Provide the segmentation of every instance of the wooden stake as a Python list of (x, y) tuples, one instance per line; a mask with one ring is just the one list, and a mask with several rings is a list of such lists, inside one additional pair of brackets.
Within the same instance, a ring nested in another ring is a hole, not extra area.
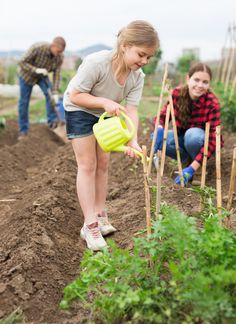
[(236, 76), (235, 74), (233, 81), (230, 94), (229, 99), (230, 100), (234, 99), (233, 98), (234, 93), (236, 84)]
[(204, 149), (204, 154), (202, 168), (201, 183), (201, 187), (202, 189), (205, 185), (206, 174), (206, 170), (208, 154), (208, 150), (209, 136), (210, 124), (208, 121), (205, 126), (205, 132)]
[(161, 196), (161, 180), (160, 165), (160, 161), (161, 155), (159, 150), (157, 153), (157, 170), (156, 187), (156, 191), (157, 189), (156, 196), (156, 219), (158, 219), (158, 216), (160, 212)]
[(226, 94), (230, 77), (231, 72), (235, 55), (235, 41), (236, 43), (235, 34), (235, 25), (232, 25), (231, 40), (230, 49), (229, 47), (230, 53), (229, 51), (228, 65), (226, 71), (225, 79), (224, 81), (225, 85), (224, 90), (224, 94)]
[(177, 160), (178, 164), (178, 168), (180, 176), (181, 187), (183, 188), (184, 186), (184, 180), (182, 168), (180, 153), (179, 147), (178, 136), (176, 123), (175, 119), (174, 110), (173, 102), (171, 93), (170, 92), (169, 98), (170, 108), (172, 121), (173, 127), (174, 136), (176, 149)]
[[(223, 64), (223, 69), (221, 77), (221, 82), (223, 83), (225, 82), (225, 78), (227, 69), (228, 63), (230, 59), (230, 55), (228, 52), (228, 56), (225, 57), (224, 66)], [(233, 31), (231, 32), (231, 26), (230, 26), (228, 31), (229, 35), (229, 46), (232, 46), (231, 43), (232, 45)], [(226, 51), (227, 51), (227, 47), (225, 47)], [(233, 26), (232, 29), (233, 30)], [(227, 54), (227, 52), (225, 53)]]
[[(222, 209), (222, 202), (221, 183), (221, 137), (221, 127), (220, 125), (216, 127), (216, 181), (217, 199), (217, 208), (219, 215), (221, 215)], [(220, 218), (220, 223), (222, 223), (222, 221)]]
[(149, 236), (151, 233), (151, 221), (150, 202), (150, 194), (148, 181), (147, 164), (147, 150), (146, 146), (143, 145), (142, 147), (143, 155), (143, 162), (144, 180), (145, 197), (146, 213), (146, 217), (147, 235)]
[(162, 105), (164, 92), (165, 85), (168, 73), (168, 64), (166, 64), (165, 67), (162, 83), (161, 87), (161, 91), (159, 101), (158, 109), (157, 109), (155, 125), (154, 131), (153, 138), (151, 146), (150, 158), (148, 166), (148, 175), (149, 177), (151, 173), (152, 163), (154, 152), (154, 148), (156, 140), (158, 128), (160, 117), (160, 113)]
[(235, 181), (236, 173), (236, 146), (233, 151), (233, 157), (231, 173), (230, 182), (229, 190), (228, 195), (227, 210), (229, 210), (231, 209), (233, 196), (234, 190)]
[[(224, 60), (223, 54), (221, 51), (221, 57), (218, 67), (217, 71), (216, 82), (219, 82), (220, 80), (220, 75), (222, 71), (221, 71), (223, 66)], [(227, 47), (228, 36), (230, 36), (230, 28), (231, 28), (229, 24), (226, 34), (225, 41), (223, 45), (222, 49)]]
[(161, 158), (161, 167), (160, 174), (162, 178), (164, 172), (164, 168), (166, 152), (166, 143), (168, 131), (170, 116), (170, 105), (167, 106), (166, 114), (164, 130), (163, 141), (162, 151)]
[(226, 77), (225, 79), (224, 94), (226, 94), (228, 87), (230, 77), (232, 69), (234, 59), (235, 55), (235, 40), (234, 38), (234, 43), (232, 44), (233, 46), (231, 50), (230, 58), (228, 67)]

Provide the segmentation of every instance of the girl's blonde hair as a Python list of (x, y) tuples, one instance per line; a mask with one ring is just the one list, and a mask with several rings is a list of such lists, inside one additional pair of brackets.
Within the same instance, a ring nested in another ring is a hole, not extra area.
[(125, 27), (120, 30), (117, 36), (117, 41), (116, 52), (113, 57), (113, 60), (116, 60), (115, 77), (119, 77), (122, 73), (128, 69), (124, 61), (123, 56), (122, 50), (121, 46), (123, 45), (134, 46), (148, 48), (152, 48), (156, 47), (158, 50), (159, 46), (159, 40), (157, 32), (151, 24), (145, 21), (141, 20), (137, 20), (130, 23)]
[[(190, 118), (191, 112), (192, 99), (190, 97), (188, 85), (186, 85), (182, 87), (180, 91), (180, 95), (178, 99), (179, 111), (179, 117), (181, 121), (182, 128), (186, 129)], [(192, 75), (197, 72), (206, 72), (209, 76), (211, 81), (212, 77), (212, 72), (209, 66), (205, 64), (201, 63), (195, 63), (189, 70), (188, 75), (190, 79)]]

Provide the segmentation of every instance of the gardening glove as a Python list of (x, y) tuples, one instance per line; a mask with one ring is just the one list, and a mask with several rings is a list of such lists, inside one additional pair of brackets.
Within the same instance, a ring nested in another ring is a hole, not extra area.
[(58, 104), (59, 100), (59, 95), (57, 94), (53, 94), (53, 99), (56, 105)]
[[(164, 133), (164, 129), (162, 127), (158, 127), (157, 135), (156, 140), (154, 147), (154, 153), (158, 152), (156, 151), (158, 150), (162, 150), (163, 142)], [(151, 139), (153, 139), (154, 133), (151, 134)]]
[[(183, 171), (184, 185), (186, 185), (192, 178), (195, 172), (195, 170), (190, 166), (187, 167), (182, 170)], [(180, 177), (180, 173), (175, 179), (175, 183), (177, 184), (181, 184)]]
[(157, 155), (155, 154), (154, 153), (153, 159), (153, 163), (156, 169), (158, 169), (159, 161), (159, 159)]
[(36, 73), (41, 75), (46, 76), (48, 75), (48, 73), (47, 69), (43, 68), (36, 68)]

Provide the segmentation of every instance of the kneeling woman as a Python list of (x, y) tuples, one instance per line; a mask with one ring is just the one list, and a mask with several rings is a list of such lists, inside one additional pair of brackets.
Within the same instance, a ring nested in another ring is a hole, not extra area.
[[(173, 90), (172, 95), (178, 135), (179, 146), (182, 163), (188, 165), (183, 169), (184, 183), (187, 184), (191, 180), (194, 174), (201, 165), (202, 163), (204, 151), (205, 125), (207, 121), (210, 123), (210, 128), (208, 152), (208, 159), (215, 152), (216, 144), (216, 126), (220, 125), (220, 108), (218, 99), (210, 89), (210, 82), (212, 78), (212, 73), (210, 69), (207, 65), (201, 63), (197, 63), (189, 70), (187, 78), (187, 84), (182, 87), (178, 87)], [(160, 113), (160, 124), (158, 127), (157, 136), (155, 146), (155, 152), (162, 149), (166, 111), (169, 103), (168, 101)], [(166, 155), (177, 160), (175, 143), (173, 130), (168, 130), (167, 140)], [(178, 175), (175, 180), (175, 184), (180, 184), (180, 175)], [(155, 124), (155, 119), (153, 121)]]

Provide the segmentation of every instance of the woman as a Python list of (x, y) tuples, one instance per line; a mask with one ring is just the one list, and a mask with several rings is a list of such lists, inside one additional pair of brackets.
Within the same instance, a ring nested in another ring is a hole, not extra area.
[[(208, 159), (215, 152), (216, 142), (216, 126), (220, 125), (220, 108), (218, 100), (214, 94), (210, 89), (210, 82), (212, 78), (212, 73), (210, 68), (206, 64), (198, 63), (193, 66), (190, 69), (187, 76), (187, 84), (182, 87), (178, 87), (173, 90), (172, 94), (174, 110), (176, 121), (181, 159), (183, 164), (188, 164), (188, 166), (183, 169), (184, 184), (187, 184), (192, 178), (194, 174), (202, 164), (204, 151), (205, 126), (206, 122), (210, 122), (210, 127), (208, 153)], [(160, 115), (160, 124), (158, 127), (157, 136), (155, 146), (155, 152), (162, 149), (164, 131), (163, 127), (165, 123), (166, 112), (169, 102), (167, 102)], [(173, 130), (168, 130), (167, 140), (166, 155), (174, 159), (177, 159)], [(180, 175), (178, 175), (175, 180), (175, 184), (180, 184)], [(155, 123), (155, 118), (153, 122)]]

